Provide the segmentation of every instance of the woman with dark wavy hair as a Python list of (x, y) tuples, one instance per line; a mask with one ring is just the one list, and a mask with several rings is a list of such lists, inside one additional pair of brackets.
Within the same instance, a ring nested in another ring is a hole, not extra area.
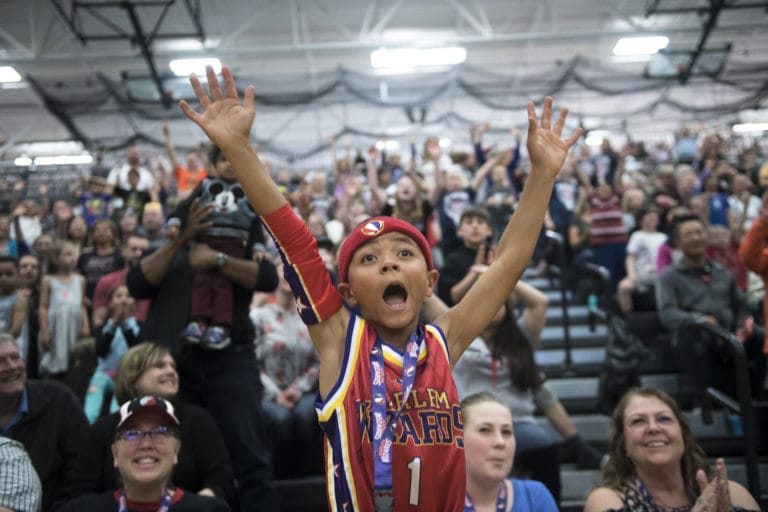
[(634, 388), (626, 393), (614, 410), (609, 438), (609, 460), (603, 470), (603, 486), (591, 491), (585, 503), (584, 512), (660, 512), (664, 511), (683, 512), (758, 511), (759, 507), (755, 500), (742, 485), (728, 480), (724, 460), (717, 459), (714, 472), (710, 467), (701, 448), (697, 443), (685, 417), (674, 399), (665, 392), (650, 388)]

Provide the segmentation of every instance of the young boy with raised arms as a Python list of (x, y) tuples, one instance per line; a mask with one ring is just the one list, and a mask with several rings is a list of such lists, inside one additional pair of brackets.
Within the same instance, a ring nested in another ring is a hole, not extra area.
[(224, 90), (211, 68), (207, 68), (208, 93), (194, 75), (190, 80), (203, 113), (196, 112), (186, 101), (179, 102), (182, 109), (225, 154), (255, 211), (261, 216), (279, 250), (302, 317), (320, 356), (318, 416), (326, 436), (326, 489), (331, 510), (378, 511), (462, 511), (464, 502), (465, 480), (461, 411), (450, 369), (474, 338), (478, 336), (508, 297), (528, 263), (541, 227), (555, 178), (568, 151), (581, 134), (580, 128), (565, 140), (561, 136), (567, 112), (564, 108), (552, 124), (552, 98), (545, 98), (541, 120), (529, 102), (528, 150), (533, 168), (517, 208), (498, 244), (495, 260), (463, 299), (429, 325), (419, 324), (419, 313), (423, 303), (431, 297), (439, 274), (433, 265), (429, 244), (420, 232), (402, 220), (388, 217), (370, 218), (354, 229), (338, 250), (339, 284), (335, 288), (318, 252), (315, 240), (281, 194), (251, 145), (250, 132), (254, 118), (254, 88), (248, 86), (241, 104), (230, 69), (222, 69)]

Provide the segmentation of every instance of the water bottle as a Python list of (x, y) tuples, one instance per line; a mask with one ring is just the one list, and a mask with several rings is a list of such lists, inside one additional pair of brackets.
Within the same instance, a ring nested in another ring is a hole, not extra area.
[(727, 418), (728, 432), (731, 435), (735, 437), (743, 437), (743, 426), (741, 416), (737, 414), (728, 414)]
[(597, 317), (598, 303), (598, 299), (596, 293), (590, 293), (587, 298), (588, 319), (587, 319), (590, 332), (595, 332), (596, 330)]

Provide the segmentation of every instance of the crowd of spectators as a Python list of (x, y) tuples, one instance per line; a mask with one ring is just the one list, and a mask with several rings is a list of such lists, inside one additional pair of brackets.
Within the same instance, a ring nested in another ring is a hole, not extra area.
[[(125, 162), (106, 172), (101, 167), (68, 188), (68, 194), (53, 196), (45, 184), (33, 191), (22, 178), (6, 188), (10, 199), (0, 206), (0, 330), (14, 338), (16, 350), (0, 347), (0, 435), (15, 438), (25, 446), (43, 484), (43, 511), (79, 492), (70, 482), (78, 451), (87, 438), (87, 422), (94, 424), (103, 457), (108, 457), (120, 391), (119, 364), (142, 341), (154, 341), (162, 350), (156, 360), (143, 359), (141, 371), (172, 365), (176, 388), (167, 393), (134, 387), (123, 400), (149, 393), (207, 409), (205, 420), (220, 431), (229, 456), (216, 471), (229, 480), (187, 491), (207, 491), (227, 500), (233, 510), (274, 507), (272, 466), (280, 477), (300, 477), (317, 469), (302, 463), (302, 453), (321, 450), (312, 402), (317, 386), (317, 360), (304, 325), (299, 322), (290, 290), (278, 278), (276, 253), (221, 153), (194, 148), (179, 161), (166, 123), (164, 133), (170, 169), (149, 165), (149, 154), (134, 146), (125, 149)], [(753, 226), (766, 231), (768, 207), (759, 197), (768, 187), (768, 162), (757, 144), (733, 154), (722, 135), (679, 133), (675, 147), (649, 146), (629, 140), (617, 152), (606, 138), (597, 150), (585, 145), (570, 154), (556, 182), (544, 228), (562, 234), (575, 299), (581, 300), (578, 274), (591, 263), (607, 268), (621, 314), (663, 306), (662, 322), (676, 330), (704, 320), (751, 339), (758, 348), (751, 351), (755, 392), (764, 392), (765, 360), (762, 344), (762, 281), (747, 270), (765, 271), (738, 254), (741, 241)], [(448, 305), (456, 302), (493, 258), (494, 243), (514, 210), (529, 168), (517, 130), (498, 146), (484, 146), (488, 125), (471, 129), (468, 151), (447, 152), (435, 137), (425, 139), (421, 153), (412, 142), (408, 158), (376, 148), (339, 155), (334, 140), (330, 141), (331, 170), (306, 172), (274, 168), (272, 176), (315, 237), (328, 269), (334, 275), (337, 244), (364, 218), (380, 214), (398, 217), (417, 227), (431, 243), (436, 268), (446, 271), (438, 292)], [(665, 283), (676, 284), (692, 273), (686, 265), (701, 266), (694, 278), (715, 306), (733, 313), (695, 309), (705, 303), (680, 284), (687, 305)], [(542, 236), (532, 263), (543, 276), (556, 261), (549, 239)], [(41, 459), (38, 434), (51, 444), (55, 436), (33, 432), (63, 426), (66, 415), (66, 438)], [(46, 401), (56, 401), (55, 423), (38, 418), (35, 429), (29, 425)], [(533, 352), (540, 327), (523, 326), (522, 342)], [(86, 470), (105, 464), (104, 474), (93, 479), (107, 482), (116, 476), (108, 461), (90, 461)], [(547, 388), (533, 375), (525, 400)], [(176, 405), (184, 436), (188, 407)], [(26, 369), (21, 388), (8, 382), (22, 371)], [(759, 241), (750, 248), (753, 261), (761, 249)], [(507, 357), (492, 348), (488, 358)], [(725, 284), (712, 292), (710, 280)], [(568, 427), (566, 439), (578, 435)], [(517, 310), (512, 300), (507, 315)], [(546, 402), (559, 406), (556, 396)]]

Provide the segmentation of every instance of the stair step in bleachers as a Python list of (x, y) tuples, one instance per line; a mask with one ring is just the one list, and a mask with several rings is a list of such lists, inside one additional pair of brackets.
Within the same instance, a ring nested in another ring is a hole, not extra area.
[[(605, 348), (575, 348), (571, 350), (571, 355), (573, 366), (570, 370), (576, 374), (581, 375), (597, 375), (605, 356)], [(551, 377), (567, 374), (567, 370), (564, 366), (565, 358), (565, 351), (560, 348), (558, 349), (541, 349), (536, 352), (535, 357), (537, 364)]]
[[(569, 305), (568, 310), (568, 316), (570, 325), (584, 325), (587, 323), (588, 315), (588, 308), (584, 305)], [(551, 306), (547, 308), (546, 325), (551, 327), (563, 325), (563, 310), (561, 306)]]
[[(572, 348), (594, 347), (605, 347), (608, 335), (608, 327), (604, 324), (596, 325), (593, 331), (586, 325), (571, 324), (568, 330)], [(551, 326), (547, 325), (542, 331), (541, 336), (541, 344), (543, 349), (556, 348), (563, 348), (565, 334), (562, 326)]]
[[(549, 301), (549, 307), (552, 308), (556, 307), (560, 307), (562, 300), (562, 295), (559, 289), (543, 289), (539, 288), (547, 297)], [(570, 292), (566, 292), (566, 303), (570, 305), (572, 302), (572, 295)]]

